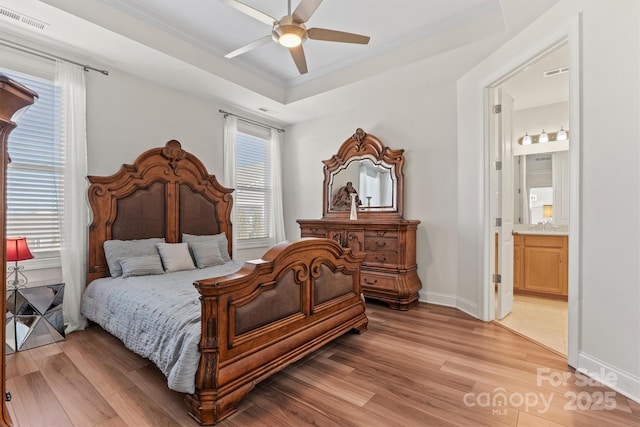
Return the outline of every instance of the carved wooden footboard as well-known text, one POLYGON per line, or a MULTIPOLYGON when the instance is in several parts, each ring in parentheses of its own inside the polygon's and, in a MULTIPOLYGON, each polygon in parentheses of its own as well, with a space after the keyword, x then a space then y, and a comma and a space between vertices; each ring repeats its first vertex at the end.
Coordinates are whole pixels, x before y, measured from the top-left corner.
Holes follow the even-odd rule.
POLYGON ((185 398, 192 416, 203 425, 212 425, 232 414, 237 404, 257 383, 351 329, 361 332, 366 330, 367 320, 360 287, 360 264, 363 257, 355 256, 332 240, 326 239, 304 239, 296 242, 286 242, 274 247, 260 260, 247 262, 239 272, 226 276, 199 281, 194 284, 201 294, 202 312, 202 336, 200 344, 201 357, 196 380, 196 393, 185 398))

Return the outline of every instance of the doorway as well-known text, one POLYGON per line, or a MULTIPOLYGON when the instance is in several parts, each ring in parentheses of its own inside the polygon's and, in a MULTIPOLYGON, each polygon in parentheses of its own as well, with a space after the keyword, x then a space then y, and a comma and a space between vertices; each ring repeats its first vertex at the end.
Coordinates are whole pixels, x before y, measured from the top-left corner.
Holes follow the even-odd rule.
POLYGON ((566 40, 548 49, 520 68, 490 87, 491 189, 491 235, 495 235, 495 245, 490 256, 494 268, 491 316, 500 324, 559 353, 567 355, 569 338, 568 317, 568 246, 571 215, 570 202, 569 148, 571 144, 570 119, 569 49, 566 40))

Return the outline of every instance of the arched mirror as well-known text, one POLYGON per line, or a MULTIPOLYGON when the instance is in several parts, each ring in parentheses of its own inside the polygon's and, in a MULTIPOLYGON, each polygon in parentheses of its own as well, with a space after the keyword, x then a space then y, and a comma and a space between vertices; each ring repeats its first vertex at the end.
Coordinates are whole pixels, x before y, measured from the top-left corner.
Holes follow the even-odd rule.
POLYGON ((356 198, 358 216, 363 218, 374 217, 385 217, 402 218, 404 205, 403 190, 403 179, 404 149, 391 149, 385 146, 380 140, 358 128, 354 134, 342 144, 337 154, 328 160, 324 161, 324 189, 323 212, 324 217, 347 217, 351 208, 351 194, 356 193, 356 198))

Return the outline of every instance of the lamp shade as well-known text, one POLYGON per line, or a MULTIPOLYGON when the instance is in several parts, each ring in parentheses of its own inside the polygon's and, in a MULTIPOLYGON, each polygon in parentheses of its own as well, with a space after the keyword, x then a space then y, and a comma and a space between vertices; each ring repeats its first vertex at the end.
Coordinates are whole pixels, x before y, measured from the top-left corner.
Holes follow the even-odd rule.
POLYGON ((543 217, 545 218, 549 218, 553 217, 553 205, 543 205, 543 217))
POLYGON ((30 251, 25 237, 8 237, 6 240, 6 261, 21 261, 34 258, 34 257, 30 251))
POLYGON ((545 143, 549 142, 549 138, 547 133, 543 129, 542 133, 539 135, 538 140, 539 143, 545 143))

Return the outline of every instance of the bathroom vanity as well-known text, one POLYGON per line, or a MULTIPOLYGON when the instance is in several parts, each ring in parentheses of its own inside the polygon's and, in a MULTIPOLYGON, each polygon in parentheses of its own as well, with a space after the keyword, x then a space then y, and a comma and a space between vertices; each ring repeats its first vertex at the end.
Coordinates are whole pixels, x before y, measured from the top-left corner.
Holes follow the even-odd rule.
POLYGON ((568 233, 563 231, 549 231, 531 229, 531 230, 513 231, 514 241, 514 293, 528 294, 551 297, 562 299, 567 299, 568 269, 568 233))

